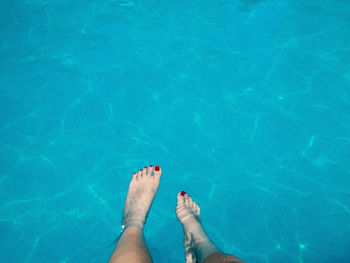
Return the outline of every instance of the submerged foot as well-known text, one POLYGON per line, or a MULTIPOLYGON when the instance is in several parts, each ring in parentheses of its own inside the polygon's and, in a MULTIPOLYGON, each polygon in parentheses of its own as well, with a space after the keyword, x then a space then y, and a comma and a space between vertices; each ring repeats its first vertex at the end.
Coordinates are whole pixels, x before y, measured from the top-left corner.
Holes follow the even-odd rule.
POLYGON ((184 228, 184 237, 185 255, 186 263, 197 263, 196 252, 196 247, 198 243, 206 238, 206 234, 205 234, 201 224, 200 210, 199 206, 195 203, 189 195, 183 191, 178 194, 177 198, 177 202, 176 213, 178 219, 182 224, 184 228))
POLYGON ((150 166, 142 169, 137 173, 134 173, 131 182, 130 182, 126 200, 124 205, 124 209, 122 222, 123 228, 130 226, 136 226, 143 229, 147 215, 150 209, 151 205, 159 187, 160 177, 162 172, 159 166, 154 167, 150 166))
POLYGON ((194 227, 201 226, 200 208, 199 207, 192 199, 188 194, 183 191, 178 194, 177 198, 177 202, 176 213, 178 219, 182 224, 186 233, 190 233, 191 231, 190 229, 194 227))

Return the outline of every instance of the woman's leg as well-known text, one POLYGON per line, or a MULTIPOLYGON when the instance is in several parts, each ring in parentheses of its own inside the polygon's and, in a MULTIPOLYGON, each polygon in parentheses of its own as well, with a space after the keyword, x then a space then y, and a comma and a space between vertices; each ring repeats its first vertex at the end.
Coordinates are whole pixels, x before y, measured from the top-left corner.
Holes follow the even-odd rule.
POLYGON ((203 263, 244 263, 240 259, 231 255, 225 254, 220 252, 216 252, 208 256, 204 259, 203 263))
POLYGON ((218 249, 209 238, 205 232, 201 223, 200 210, 199 206, 195 203, 189 195, 183 191, 177 195, 177 203, 176 212, 178 220, 181 222, 184 228, 185 238, 185 256, 187 263, 194 263, 197 261, 200 263, 244 263, 239 259, 231 255, 221 253, 218 249))
POLYGON ((137 174, 135 172, 130 183, 127 197, 125 202, 122 222, 123 228, 123 232, 111 257, 109 263, 151 263, 152 261, 149 251, 143 237, 143 229, 146 219, 148 213, 159 186, 161 170, 157 165, 154 169, 151 165, 150 167, 141 169, 137 174))
POLYGON ((112 263, 123 263, 127 262, 134 263, 151 263, 152 261, 150 254, 143 238, 143 231, 138 228, 139 227, 134 226, 130 226, 124 230, 122 235, 119 240, 117 245, 109 262, 112 263))

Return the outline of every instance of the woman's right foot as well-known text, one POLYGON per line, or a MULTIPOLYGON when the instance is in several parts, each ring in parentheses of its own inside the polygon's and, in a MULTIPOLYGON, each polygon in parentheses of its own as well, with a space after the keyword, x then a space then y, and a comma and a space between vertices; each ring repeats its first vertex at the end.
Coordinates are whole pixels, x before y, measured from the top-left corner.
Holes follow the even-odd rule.
POLYGON ((182 224, 184 228, 185 233, 198 234, 196 233, 191 233, 194 231, 191 229, 201 227, 201 223, 200 210, 199 206, 195 203, 189 195, 183 191, 178 194, 177 198, 177 202, 176 213, 178 219, 182 224))
POLYGON ((196 259, 200 263, 205 257, 214 252, 218 251, 216 247, 212 243, 207 236, 203 228, 201 223, 200 210, 199 206, 195 203, 189 195, 183 191, 178 194, 177 198, 177 202, 176 213, 178 219, 182 224, 184 228, 184 232, 185 240, 184 238, 185 253, 186 263, 196 263, 196 259))

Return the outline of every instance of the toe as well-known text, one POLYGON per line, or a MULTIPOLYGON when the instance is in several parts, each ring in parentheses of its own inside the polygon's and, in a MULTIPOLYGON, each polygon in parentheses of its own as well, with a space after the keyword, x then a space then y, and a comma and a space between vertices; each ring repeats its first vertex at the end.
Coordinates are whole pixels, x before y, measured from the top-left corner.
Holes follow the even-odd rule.
POLYGON ((192 205, 191 205, 194 210, 196 210, 197 204, 193 201, 192 205))
POLYGON ((189 206, 189 197, 187 193, 184 195, 184 202, 185 206, 189 206))
POLYGON ((153 167, 151 164, 148 168, 147 174, 148 176, 152 176, 153 167))
POLYGON ((159 166, 155 166, 154 169, 154 179, 158 181, 159 181, 161 176, 162 172, 161 168, 159 166))
POLYGON ((200 215, 200 208, 196 203, 196 208, 195 208, 197 215, 200 215))
POLYGON ((137 177, 138 180, 142 178, 142 168, 139 172, 138 170, 137 177))
POLYGON ((177 206, 183 206, 185 201, 184 196, 181 191, 177 196, 177 206))
POLYGON ((137 177, 137 173, 134 173, 132 177, 132 181, 136 181, 137 177))
POLYGON ((188 199, 188 203, 190 207, 193 207, 193 203, 194 203, 191 197, 189 195, 188 199))
POLYGON ((144 167, 142 170, 142 177, 145 177, 147 173, 147 167, 144 167))

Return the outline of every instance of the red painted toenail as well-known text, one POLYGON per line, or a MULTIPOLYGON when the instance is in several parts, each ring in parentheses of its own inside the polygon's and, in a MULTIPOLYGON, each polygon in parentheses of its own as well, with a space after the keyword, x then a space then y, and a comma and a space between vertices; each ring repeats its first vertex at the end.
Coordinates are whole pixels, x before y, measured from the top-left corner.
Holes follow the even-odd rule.
POLYGON ((152 167, 152 165, 149 166, 152 167))
POLYGON ((158 167, 157 165, 155 168, 155 171, 159 171, 160 169, 159 165, 158 167))
POLYGON ((147 169, 147 167, 145 167, 143 168, 147 169))
POLYGON ((180 195, 183 196, 187 193, 185 191, 181 191, 180 195))

